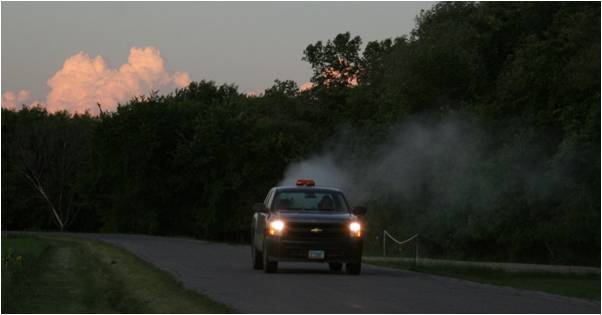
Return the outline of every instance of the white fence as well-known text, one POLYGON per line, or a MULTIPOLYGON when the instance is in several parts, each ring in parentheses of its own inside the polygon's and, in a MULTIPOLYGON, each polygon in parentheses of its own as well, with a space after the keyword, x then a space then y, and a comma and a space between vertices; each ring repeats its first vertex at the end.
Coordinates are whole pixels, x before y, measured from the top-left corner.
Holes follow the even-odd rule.
POLYGON ((385 229, 383 232, 383 257, 387 256, 386 250, 387 246, 387 239, 389 239, 399 246, 401 246, 409 243, 415 240, 414 245, 414 264, 416 264, 418 259, 418 241, 419 233, 415 234, 407 239, 402 241, 400 241, 394 237, 388 232, 385 229))
MULTIPOLYGON (((600 268, 593 267, 579 266, 551 265, 515 263, 466 261, 420 258, 420 265, 440 265, 470 267, 497 269, 513 272, 550 272, 554 273, 595 274, 600 274, 600 268)), ((417 264, 419 257, 419 234, 415 234, 405 240, 401 241, 391 235, 388 231, 383 230, 383 253, 382 257, 363 257, 368 262, 400 262, 417 264), (392 256, 394 257, 387 257, 387 240, 393 241, 393 245, 404 246, 414 241, 414 258, 392 256)))

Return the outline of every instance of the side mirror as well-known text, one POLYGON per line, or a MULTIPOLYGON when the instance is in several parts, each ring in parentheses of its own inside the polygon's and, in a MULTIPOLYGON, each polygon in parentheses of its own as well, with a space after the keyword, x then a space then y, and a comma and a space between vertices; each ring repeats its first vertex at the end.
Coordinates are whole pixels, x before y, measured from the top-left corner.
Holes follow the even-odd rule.
POLYGON ((253 209, 254 212, 264 213, 268 211, 263 203, 255 203, 252 209, 253 209))
POLYGON ((353 207, 352 212, 353 214, 358 215, 365 215, 367 211, 367 208, 362 206, 355 206, 357 207, 353 207))

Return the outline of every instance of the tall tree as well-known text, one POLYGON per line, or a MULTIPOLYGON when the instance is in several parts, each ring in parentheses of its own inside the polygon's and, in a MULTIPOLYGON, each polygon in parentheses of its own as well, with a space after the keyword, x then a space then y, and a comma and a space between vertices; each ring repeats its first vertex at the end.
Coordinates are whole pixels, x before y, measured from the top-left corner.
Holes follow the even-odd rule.
POLYGON ((313 69, 313 75, 310 81, 321 87, 346 87, 357 84, 357 80, 360 69, 361 63, 360 51, 362 42, 360 36, 351 37, 350 32, 339 34, 332 40, 328 40, 324 45, 321 40, 306 47, 302 60, 309 62, 313 69))

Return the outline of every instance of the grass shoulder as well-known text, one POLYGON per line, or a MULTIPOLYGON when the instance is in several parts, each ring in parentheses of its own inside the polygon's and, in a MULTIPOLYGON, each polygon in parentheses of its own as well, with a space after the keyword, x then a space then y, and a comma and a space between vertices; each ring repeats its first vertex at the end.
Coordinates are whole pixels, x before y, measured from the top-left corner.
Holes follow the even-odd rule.
POLYGON ((229 313, 233 310, 191 290, 185 288, 171 276, 124 250, 98 241, 61 237, 8 236, 2 238, 2 311, 10 313, 229 313))
POLYGON ((399 261, 382 261, 374 259, 364 259, 365 263, 443 276, 467 280, 482 283, 550 293, 559 295, 600 301, 600 289, 601 279, 599 274, 583 274, 540 272, 512 272, 499 269, 481 267, 448 265, 444 264, 438 265, 421 265, 419 264, 415 266, 411 263, 399 261))

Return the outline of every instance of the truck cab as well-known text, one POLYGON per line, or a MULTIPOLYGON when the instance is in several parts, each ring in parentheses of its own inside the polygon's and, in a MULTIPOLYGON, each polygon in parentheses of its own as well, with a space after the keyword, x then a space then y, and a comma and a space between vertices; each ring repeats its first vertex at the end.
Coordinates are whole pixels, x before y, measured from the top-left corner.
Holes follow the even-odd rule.
POLYGON ((315 262, 328 263, 330 270, 338 272, 345 266, 345 271, 350 274, 359 274, 361 270, 361 259, 362 255, 364 222, 362 218, 367 208, 361 207, 350 208, 343 193, 336 188, 316 186, 314 181, 309 179, 301 179, 296 181, 296 186, 280 186, 270 189, 263 203, 257 203, 253 208, 254 212, 251 229, 252 233, 251 244, 252 264, 255 269, 262 269, 268 273, 277 272, 279 261, 315 262))

